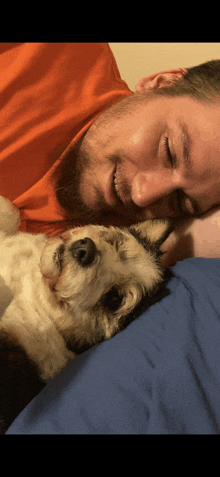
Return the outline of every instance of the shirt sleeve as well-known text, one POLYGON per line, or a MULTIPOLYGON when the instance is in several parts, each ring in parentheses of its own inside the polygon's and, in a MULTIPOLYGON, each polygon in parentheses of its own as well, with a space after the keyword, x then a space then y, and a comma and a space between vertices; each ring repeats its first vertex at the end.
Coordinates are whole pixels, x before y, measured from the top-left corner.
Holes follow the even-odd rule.
POLYGON ((99 114, 108 107, 132 93, 121 78, 113 55, 107 43, 22 43, 4 44, 0 44, 0 69, 1 73, 0 92, 1 113, 0 118, 0 194, 10 199, 21 210, 21 230, 33 232, 51 231, 59 221, 64 228, 66 214, 57 202, 51 178, 62 154, 69 145, 77 142, 99 114))

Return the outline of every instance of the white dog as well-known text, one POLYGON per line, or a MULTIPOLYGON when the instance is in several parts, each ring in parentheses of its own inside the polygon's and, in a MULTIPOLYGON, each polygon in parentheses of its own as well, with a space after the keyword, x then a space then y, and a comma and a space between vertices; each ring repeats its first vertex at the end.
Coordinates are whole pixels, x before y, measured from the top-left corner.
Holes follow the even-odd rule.
POLYGON ((37 378, 45 382, 61 371, 68 361, 83 351, 100 342, 113 336, 138 315, 134 312, 144 299, 145 307, 160 298, 164 279, 164 271, 160 263, 160 247, 171 231, 173 226, 166 220, 150 221, 127 228, 106 227, 90 225, 69 230, 60 236, 49 238, 45 234, 34 235, 18 231, 20 220, 19 213, 9 200, 0 197, 0 335, 0 362, 2 350, 3 362, 8 346, 13 352, 13 361, 16 362, 16 352, 26 358, 27 364, 35 370, 37 378))

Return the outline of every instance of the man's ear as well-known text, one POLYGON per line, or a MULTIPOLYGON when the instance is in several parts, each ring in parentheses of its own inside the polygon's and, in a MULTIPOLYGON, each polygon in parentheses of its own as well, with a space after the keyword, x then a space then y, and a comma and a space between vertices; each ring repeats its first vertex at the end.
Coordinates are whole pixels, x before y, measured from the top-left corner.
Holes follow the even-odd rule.
POLYGON ((175 68, 177 69, 173 69, 167 70, 157 73, 151 75, 140 79, 137 84, 135 88, 135 89, 137 93, 141 93, 145 92, 150 89, 154 89, 173 85, 174 83, 182 80, 184 75, 189 71, 185 68, 175 68))

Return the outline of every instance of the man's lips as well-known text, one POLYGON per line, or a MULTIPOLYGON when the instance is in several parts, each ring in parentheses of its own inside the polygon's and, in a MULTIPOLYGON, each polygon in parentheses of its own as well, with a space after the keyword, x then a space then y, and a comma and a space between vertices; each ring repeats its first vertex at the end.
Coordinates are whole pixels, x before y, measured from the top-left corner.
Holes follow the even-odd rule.
MULTIPOLYGON (((116 222, 112 222, 113 225, 122 226, 128 226, 136 222, 144 220, 144 210, 137 206, 133 201, 128 199, 124 202, 119 198, 117 193, 115 189, 114 176, 116 169, 114 169, 111 174, 106 185, 104 197, 105 202, 106 206, 105 210, 108 215, 108 220, 110 220, 111 213, 116 222)), ((119 195, 120 193, 120 183, 119 185, 119 195)), ((116 180, 117 182, 117 175, 116 180)))
POLYGON ((118 183, 117 172, 115 171, 113 175, 114 179, 114 187, 117 195, 121 203, 123 204, 123 202, 120 194, 119 191, 118 183))
POLYGON ((117 181, 117 175, 116 168, 114 168, 109 177, 106 185, 105 194, 105 199, 107 204, 112 208, 114 208, 118 206, 123 206, 123 202, 120 196, 120 194, 117 181))

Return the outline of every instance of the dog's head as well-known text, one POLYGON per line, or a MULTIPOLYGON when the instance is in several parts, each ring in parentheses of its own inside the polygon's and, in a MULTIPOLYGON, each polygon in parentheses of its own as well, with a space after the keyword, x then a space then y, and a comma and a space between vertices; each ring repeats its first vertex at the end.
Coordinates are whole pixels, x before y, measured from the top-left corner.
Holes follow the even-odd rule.
POLYGON ((43 252, 40 263, 41 273, 56 297, 60 307, 64 309, 64 317, 57 325, 62 332, 72 350, 79 353, 104 339, 108 339, 130 322, 136 316, 134 311, 145 297, 145 309, 152 301, 152 296, 156 297, 164 278, 164 270, 160 264, 161 247, 173 228, 168 220, 149 221, 126 228, 96 226, 90 225, 73 229, 66 232, 59 237, 49 239, 43 252))

